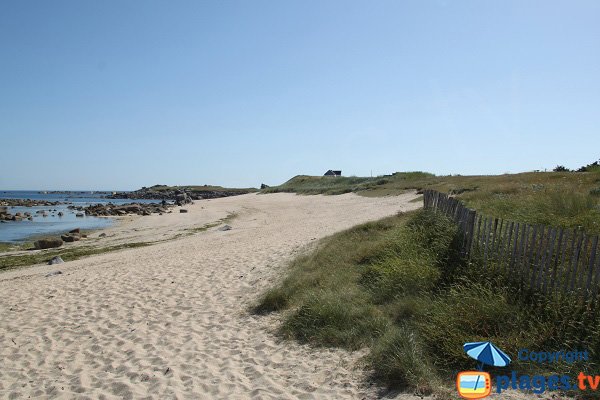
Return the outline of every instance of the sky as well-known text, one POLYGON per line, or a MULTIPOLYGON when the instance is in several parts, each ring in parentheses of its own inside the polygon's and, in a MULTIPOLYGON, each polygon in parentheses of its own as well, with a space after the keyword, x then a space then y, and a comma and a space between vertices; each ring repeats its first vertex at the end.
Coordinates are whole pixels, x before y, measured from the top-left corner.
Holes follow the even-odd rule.
POLYGON ((8 1, 0 3, 0 190, 41 189, 131 190, 155 184, 211 184, 239 187, 279 184, 298 174, 320 175, 329 169, 341 169, 344 175, 370 176, 402 171, 422 170, 438 174, 499 174, 565 166, 575 168, 600 159, 600 1, 413 1, 285 0, 122 1, 8 1))

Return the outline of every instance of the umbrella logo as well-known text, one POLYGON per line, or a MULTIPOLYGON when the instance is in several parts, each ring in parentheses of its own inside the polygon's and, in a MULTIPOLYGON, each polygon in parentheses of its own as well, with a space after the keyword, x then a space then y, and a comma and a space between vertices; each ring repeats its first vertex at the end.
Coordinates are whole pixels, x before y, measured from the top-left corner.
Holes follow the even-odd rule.
POLYGON ((511 358, 501 350, 490 342, 472 342, 465 343, 463 347, 465 352, 472 358, 478 361, 477 371, 465 371, 461 372, 457 375, 456 384, 459 395, 464 398, 469 399, 480 399, 488 396, 491 392, 491 378, 489 373, 483 371, 484 365, 500 367, 505 367, 511 362, 511 358))

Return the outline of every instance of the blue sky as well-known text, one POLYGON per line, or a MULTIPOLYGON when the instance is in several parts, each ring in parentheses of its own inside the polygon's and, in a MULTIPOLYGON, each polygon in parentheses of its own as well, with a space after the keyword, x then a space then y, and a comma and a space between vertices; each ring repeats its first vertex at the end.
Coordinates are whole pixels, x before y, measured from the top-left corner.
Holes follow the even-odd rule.
POLYGON ((280 183, 297 174, 321 174, 330 168, 343 170, 345 175, 373 175, 410 170, 424 170, 439 174, 493 174, 551 168, 560 163, 575 168, 600 158, 600 2, 596 1, 253 1, 6 1, 0 8, 0 189, 133 189, 154 184, 219 184, 229 186, 253 186, 280 183))

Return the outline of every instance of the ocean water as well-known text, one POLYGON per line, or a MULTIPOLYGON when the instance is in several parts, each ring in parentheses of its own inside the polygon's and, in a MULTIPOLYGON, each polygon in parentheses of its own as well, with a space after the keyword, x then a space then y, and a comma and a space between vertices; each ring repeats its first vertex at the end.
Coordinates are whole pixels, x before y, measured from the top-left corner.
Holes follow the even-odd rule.
POLYGON ((17 242, 26 240, 33 236, 47 235, 64 233, 76 228, 85 229, 98 229, 107 227, 113 224, 114 220, 109 217, 93 217, 89 216, 79 217, 75 216, 78 211, 68 209, 68 205, 83 206, 94 204, 105 204, 110 202, 114 204, 121 204, 133 202, 146 203, 157 203, 161 200, 154 200, 142 199, 138 200, 124 199, 105 199, 106 192, 75 191, 66 193, 45 193, 37 191, 0 191, 0 199, 28 199, 66 202, 71 203, 52 206, 20 207, 8 207, 10 214, 29 212, 33 215, 33 221, 26 220, 18 221, 6 221, 6 223, 0 223, 0 242, 17 242), (48 215, 44 217, 35 213, 39 210, 45 210, 48 215), (61 217, 57 216, 60 211, 65 215, 61 217))

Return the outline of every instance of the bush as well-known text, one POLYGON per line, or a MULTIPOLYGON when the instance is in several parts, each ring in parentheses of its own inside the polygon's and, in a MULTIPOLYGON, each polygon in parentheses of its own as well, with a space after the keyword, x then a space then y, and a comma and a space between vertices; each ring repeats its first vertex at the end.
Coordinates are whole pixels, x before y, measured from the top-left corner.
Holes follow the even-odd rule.
POLYGON ((557 165, 553 170, 555 172, 570 172, 570 169, 567 168, 561 165, 557 165))

